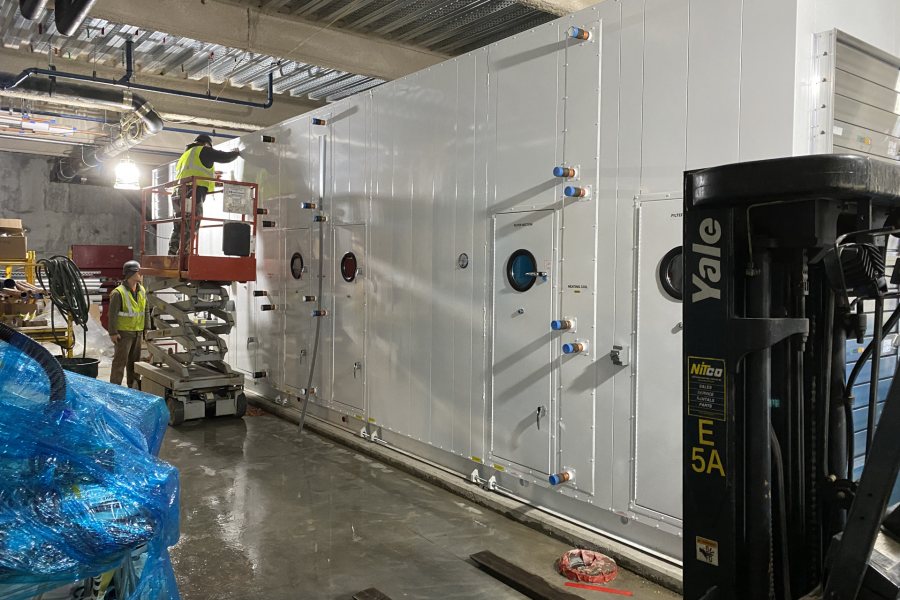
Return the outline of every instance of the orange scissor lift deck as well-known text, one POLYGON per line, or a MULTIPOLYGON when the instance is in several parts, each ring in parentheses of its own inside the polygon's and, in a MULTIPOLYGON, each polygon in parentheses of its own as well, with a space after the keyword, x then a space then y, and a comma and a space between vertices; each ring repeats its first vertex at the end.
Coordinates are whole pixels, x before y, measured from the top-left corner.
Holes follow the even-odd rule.
POLYGON ((254 281, 256 277, 256 260, 252 248, 246 256, 202 255, 199 249, 199 235, 191 235, 191 232, 220 228, 224 229, 227 224, 241 223, 249 226, 251 239, 256 237, 258 202, 258 187, 255 183, 194 177, 148 187, 142 189, 142 224, 141 259, 142 270, 147 276, 171 279, 176 278, 189 281, 202 281, 239 282, 254 281), (181 198, 196 198, 198 182, 212 181, 216 188, 206 196, 220 193, 224 195, 233 189, 247 190, 252 214, 241 214, 239 220, 207 217, 199 217, 192 212, 182 211, 180 216, 162 219, 147 219, 154 198, 167 197, 172 190, 181 198), (181 223, 179 253, 175 255, 151 255, 146 252, 146 233, 155 230, 158 225, 177 222, 181 223))
POLYGON ((152 326, 146 337, 150 360, 136 364, 143 390, 165 398, 169 408, 171 425, 177 425, 186 420, 212 416, 233 415, 242 417, 246 410, 246 399, 243 392, 243 375, 232 370, 225 360, 227 346, 223 338, 234 326, 233 305, 228 296, 227 283, 256 280, 256 266, 253 240, 256 234, 258 207, 258 186, 253 183, 193 177, 144 188, 142 194, 141 261, 143 273, 149 278, 146 283, 152 326), (148 254, 147 234, 156 236, 159 225, 180 223, 180 242, 177 255, 148 254), (236 218, 198 216, 191 208, 191 199, 196 198, 198 186, 211 180, 215 187, 206 194, 205 204, 216 194, 222 194, 224 211, 236 218), (182 214, 171 218, 152 219, 153 200, 168 199, 170 191, 182 200, 182 214), (215 229, 222 229, 222 254, 201 254, 200 236, 215 229))

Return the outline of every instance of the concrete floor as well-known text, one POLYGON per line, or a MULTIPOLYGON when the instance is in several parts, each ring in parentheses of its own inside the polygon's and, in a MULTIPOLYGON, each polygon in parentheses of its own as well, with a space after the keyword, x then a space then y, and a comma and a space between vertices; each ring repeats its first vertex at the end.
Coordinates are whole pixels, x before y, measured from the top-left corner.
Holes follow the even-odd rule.
MULTIPOLYGON (((185 600, 272 598, 277 599, 349 599, 355 592, 374 586, 392 598, 498 600, 524 597, 476 568, 467 558, 476 551, 489 550, 561 587, 564 579, 554 571, 553 562, 569 547, 527 527, 307 431, 299 440, 294 425, 269 415, 192 422, 168 431, 161 456, 179 468, 181 475, 182 537, 171 553, 181 593, 185 600)), ((629 591, 638 599, 663 599, 680 597, 625 571, 607 586, 629 591)), ((617 597, 602 592, 566 589, 585 598, 617 597)))

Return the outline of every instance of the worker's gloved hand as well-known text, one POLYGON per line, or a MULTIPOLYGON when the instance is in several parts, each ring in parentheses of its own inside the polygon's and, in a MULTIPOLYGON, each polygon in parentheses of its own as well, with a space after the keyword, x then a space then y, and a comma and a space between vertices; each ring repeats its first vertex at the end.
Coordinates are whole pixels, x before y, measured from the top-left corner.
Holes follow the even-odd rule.
POLYGON ((111 340, 114 344, 118 342, 121 336, 119 335, 121 334, 110 334, 110 336, 109 336, 111 340))

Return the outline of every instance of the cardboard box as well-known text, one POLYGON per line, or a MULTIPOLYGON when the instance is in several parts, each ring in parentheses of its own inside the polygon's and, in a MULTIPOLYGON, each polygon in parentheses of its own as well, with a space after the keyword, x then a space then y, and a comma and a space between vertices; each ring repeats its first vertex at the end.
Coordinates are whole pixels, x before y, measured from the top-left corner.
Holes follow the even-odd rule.
POLYGON ((27 240, 24 234, 21 220, 17 219, 0 219, 0 259, 23 260, 27 259, 27 240))

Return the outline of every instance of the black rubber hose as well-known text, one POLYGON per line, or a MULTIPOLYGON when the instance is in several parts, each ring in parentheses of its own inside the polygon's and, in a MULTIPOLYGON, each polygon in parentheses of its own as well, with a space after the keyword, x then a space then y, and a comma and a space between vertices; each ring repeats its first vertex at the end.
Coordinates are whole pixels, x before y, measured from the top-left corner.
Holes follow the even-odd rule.
MULTIPOLYGON (((879 297, 875 299, 874 331, 873 339, 871 343, 872 351, 869 394, 867 428, 866 436, 867 442, 864 456, 868 458, 868 452, 871 447, 876 425, 876 413, 878 398, 878 389, 880 370, 881 347, 884 335, 883 329, 884 298, 879 297)), ((851 465, 854 457, 850 457, 851 465)))
MULTIPOLYGON (((57 255, 47 259, 42 259, 37 263, 41 267, 37 271, 38 279, 40 286, 48 291, 54 307, 66 318, 83 329, 83 358, 86 354, 86 338, 90 304, 89 293, 80 270, 68 257, 57 255), (47 276, 47 286, 42 278, 45 271, 47 276)), ((55 314, 51 310, 51 328, 55 331, 55 314)), ((66 350, 68 349, 56 339, 57 345, 66 350)))
POLYGON ((791 585, 790 554, 789 539, 787 520, 788 521, 786 496, 787 492, 784 481, 784 463, 780 444, 774 429, 770 424, 769 434, 771 446, 775 480, 778 492, 778 518, 780 550, 782 577, 782 597, 786 600, 792 600, 791 585))
POLYGON ((29 337, 0 322, 0 340, 4 341, 38 363, 48 377, 50 388, 50 394, 49 398, 51 402, 64 402, 66 397, 66 386, 65 373, 57 360, 42 346, 29 337))
POLYGON ((323 296, 322 298, 324 279, 324 274, 323 270, 324 266, 324 234, 325 226, 323 221, 319 221, 318 269, 317 309, 319 316, 316 317, 316 325, 308 381, 305 391, 301 413, 298 425, 298 434, 302 432, 304 426, 309 400, 310 392, 314 378, 315 367, 320 337, 321 321, 323 317, 321 313, 323 305, 323 296))
MULTIPOLYGON (((853 420, 853 396, 852 389, 859 374, 873 353, 874 349, 874 339, 866 347, 854 366, 847 380, 847 384, 845 388, 844 408, 847 424, 846 430, 847 450, 849 461, 847 479, 853 481, 853 474, 855 447, 853 420)), ((882 327, 881 334, 882 339, 900 320, 900 305, 899 303, 882 327)), ((870 385, 877 385, 877 382, 870 381, 870 385)))

